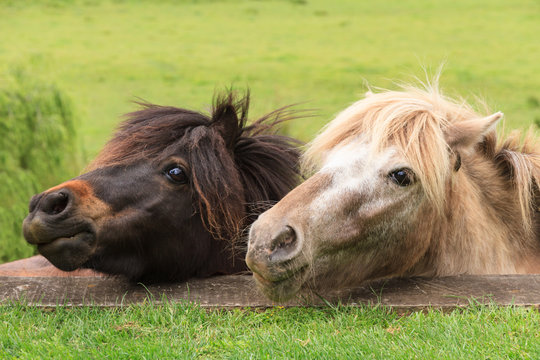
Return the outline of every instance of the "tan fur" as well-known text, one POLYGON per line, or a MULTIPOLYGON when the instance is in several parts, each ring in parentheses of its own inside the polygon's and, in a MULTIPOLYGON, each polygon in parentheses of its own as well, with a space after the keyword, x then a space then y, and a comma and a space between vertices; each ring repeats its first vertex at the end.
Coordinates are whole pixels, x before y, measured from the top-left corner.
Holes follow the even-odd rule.
POLYGON ((495 274, 540 273, 540 220, 538 207, 540 178, 540 145, 531 132, 523 136, 518 131, 504 139, 499 139, 494 129, 502 114, 481 115, 463 101, 456 101, 443 96, 435 81, 422 89, 406 86, 399 91, 372 93, 343 111, 311 143, 303 159, 304 170, 315 174, 260 217, 252 226, 247 257, 249 266, 262 278, 279 279, 304 267, 310 269, 296 280, 290 279, 281 287, 274 283, 272 289, 260 283, 270 297, 285 299, 301 286, 322 288, 358 285, 369 280, 399 276, 441 276, 463 274, 495 274), (275 239, 271 235, 285 226, 295 229, 298 245, 283 262, 273 262, 260 255, 275 239), (413 170, 415 181, 409 186, 399 186, 388 179, 395 169, 413 170))
MULTIPOLYGON (((303 159, 305 169, 315 170, 323 163, 326 155, 333 148, 342 146, 361 134, 368 135, 374 146, 381 149, 390 145, 397 145, 415 168, 431 205, 436 209, 445 209, 442 217, 435 212, 420 221, 430 225, 442 220, 441 228, 428 231, 432 244, 424 261, 416 267, 432 275, 445 275, 461 273, 505 273, 526 272, 532 269, 538 269, 540 262, 540 242, 533 227, 534 217, 538 209, 534 194, 540 181, 540 146, 530 131, 521 142, 521 133, 515 132, 505 140, 497 139, 495 132, 490 130, 497 118, 477 114, 469 105, 449 99, 439 92, 436 82, 423 89, 406 87, 401 91, 388 91, 370 95, 339 114, 310 145, 303 159), (451 164, 453 151, 462 151, 463 169, 452 175, 451 164), (486 179, 480 184, 474 182, 471 178, 486 179), (521 265, 522 260, 527 262, 526 266, 521 265)), ((421 232, 414 232, 412 241, 419 241, 418 236, 421 232)))
POLYGON ((90 184, 83 180, 75 179, 63 183, 47 190, 46 193, 52 192, 61 189, 66 188, 70 190, 74 193, 76 201, 78 202, 78 212, 85 217, 95 220, 104 220, 112 216, 113 214, 111 207, 103 201, 96 197, 90 184))
POLYGON ((75 195, 80 198, 85 199, 89 197, 93 197, 93 191, 90 185, 86 181, 80 180, 71 180, 48 189, 44 193, 49 193, 66 188, 67 188, 74 192, 75 195))

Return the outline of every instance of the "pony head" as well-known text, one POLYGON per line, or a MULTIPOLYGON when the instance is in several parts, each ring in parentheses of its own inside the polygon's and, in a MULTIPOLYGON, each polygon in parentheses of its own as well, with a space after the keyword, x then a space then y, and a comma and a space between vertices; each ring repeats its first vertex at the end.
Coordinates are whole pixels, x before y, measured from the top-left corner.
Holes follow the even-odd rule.
POLYGON ((476 113, 467 103, 446 98, 434 85, 422 89, 406 86, 402 90, 371 93, 339 114, 311 143, 303 159, 305 167, 313 175, 260 217, 251 227, 248 247, 247 262, 260 286, 269 297, 284 301, 303 287, 320 289, 359 285, 366 281, 396 276, 517 271, 510 259, 515 259, 505 241, 491 247, 480 239, 489 236, 500 239, 512 232, 532 241, 533 185, 537 178, 538 158, 509 156, 518 152, 496 144, 494 129, 503 114, 499 112, 486 116, 476 113), (507 230, 501 228, 500 221, 507 221, 513 225, 507 230), (508 196, 497 196, 496 191, 507 188, 508 196), (515 159, 523 159, 523 164, 518 164, 515 159), (459 256, 460 251, 471 253, 459 256))
POLYGON ((298 181, 298 152, 292 139, 274 134, 273 128, 280 122, 292 117, 292 112, 286 108, 278 110, 247 126, 248 97, 237 99, 230 92, 217 98, 210 116, 184 109, 146 104, 142 110, 129 114, 127 119, 84 174, 33 197, 30 203, 30 212, 23 224, 24 236, 29 243, 37 245, 38 251, 59 268, 67 271, 79 268, 90 268, 110 274, 123 274, 134 280, 157 281, 182 280, 188 277, 237 272, 245 268, 239 240, 244 229, 263 208, 260 203, 267 204, 280 200, 298 181))

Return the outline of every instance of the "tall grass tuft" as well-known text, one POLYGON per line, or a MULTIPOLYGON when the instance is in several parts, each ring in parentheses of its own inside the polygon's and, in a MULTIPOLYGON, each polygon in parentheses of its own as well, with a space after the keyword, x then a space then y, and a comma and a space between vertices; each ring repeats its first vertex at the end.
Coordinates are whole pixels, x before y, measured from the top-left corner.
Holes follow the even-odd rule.
POLYGON ((32 195, 73 176, 79 168, 79 144, 76 137, 76 127, 71 103, 55 85, 38 80, 25 70, 17 69, 0 76, 0 263, 32 255, 34 252, 33 248, 26 244, 22 236, 21 223, 27 213, 29 199, 32 195))

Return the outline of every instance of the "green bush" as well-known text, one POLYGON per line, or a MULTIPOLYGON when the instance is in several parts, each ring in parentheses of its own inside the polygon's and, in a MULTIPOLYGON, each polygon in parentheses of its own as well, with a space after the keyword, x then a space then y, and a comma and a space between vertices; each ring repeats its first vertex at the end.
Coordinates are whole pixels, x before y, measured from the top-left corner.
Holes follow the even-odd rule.
POLYGON ((35 250, 25 242, 22 236, 21 223, 27 213, 29 199, 32 195, 73 176, 79 167, 78 144, 72 107, 66 96, 53 85, 37 80, 24 70, 17 70, 0 77, 0 256, 0 263, 32 255, 35 250))

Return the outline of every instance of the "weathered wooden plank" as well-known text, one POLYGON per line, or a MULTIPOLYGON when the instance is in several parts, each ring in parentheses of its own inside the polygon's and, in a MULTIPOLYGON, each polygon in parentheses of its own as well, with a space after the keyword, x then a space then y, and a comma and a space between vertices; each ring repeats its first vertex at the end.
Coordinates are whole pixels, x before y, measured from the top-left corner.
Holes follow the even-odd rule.
POLYGON ((391 307, 397 311, 418 310, 425 309, 429 307, 446 310, 469 305, 471 301, 484 304, 492 302, 503 306, 514 305, 540 308, 540 275, 464 276, 449 277, 432 279, 416 278, 381 281, 362 287, 323 294, 304 293, 293 300, 282 304, 277 304, 266 299, 256 288, 251 276, 245 275, 236 275, 191 280, 185 283, 147 286, 129 283, 125 279, 110 277, 20 277, 0 276, 0 303, 5 304, 21 301, 30 305, 45 306, 81 306, 88 305, 109 307, 120 306, 152 300, 159 303, 165 299, 172 302, 185 301, 193 301, 204 307, 232 308, 237 307, 265 308, 277 305, 288 306, 302 306, 321 305, 327 302, 355 305, 382 305, 391 307))
POLYGON ((17 277, 62 277, 85 276, 95 277, 96 276, 105 276, 107 275, 88 269, 78 269, 74 271, 68 272, 63 271, 57 268, 53 265, 44 257, 40 255, 36 255, 28 258, 22 259, 7 263, 0 264, 0 277, 4 276, 17 277))

